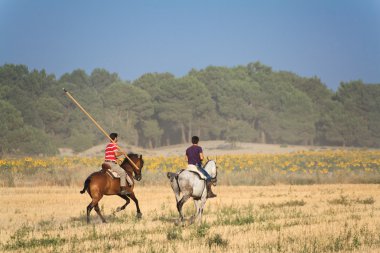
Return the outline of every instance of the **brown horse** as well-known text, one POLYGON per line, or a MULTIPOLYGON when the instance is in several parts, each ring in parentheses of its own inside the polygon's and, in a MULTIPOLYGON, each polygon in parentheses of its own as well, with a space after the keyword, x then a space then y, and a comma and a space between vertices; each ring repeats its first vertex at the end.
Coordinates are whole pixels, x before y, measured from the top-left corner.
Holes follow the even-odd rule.
MULTIPOLYGON (((91 222, 90 221, 90 211, 94 208, 97 213, 100 217, 103 223, 107 222, 102 215, 99 208, 98 203, 104 195, 117 195, 127 201, 122 207, 118 207, 116 211, 124 210, 126 206, 130 203, 130 198, 135 202, 137 211, 137 217, 141 219, 142 215, 139 206, 138 201, 133 191, 134 183, 130 188, 127 184, 127 190, 132 193, 125 195, 120 195, 120 178, 114 178, 106 172, 110 166, 103 162, 102 166, 102 170, 95 172, 88 176, 84 183, 84 189, 79 193, 83 194, 86 190, 92 199, 91 203, 87 207, 87 223, 91 222)), ((128 154, 128 156, 136 165, 140 169, 136 169, 132 166, 126 157, 120 166, 125 170, 129 177, 133 180, 133 178, 140 182, 141 178, 141 172, 144 162, 141 155, 133 154, 128 154)))

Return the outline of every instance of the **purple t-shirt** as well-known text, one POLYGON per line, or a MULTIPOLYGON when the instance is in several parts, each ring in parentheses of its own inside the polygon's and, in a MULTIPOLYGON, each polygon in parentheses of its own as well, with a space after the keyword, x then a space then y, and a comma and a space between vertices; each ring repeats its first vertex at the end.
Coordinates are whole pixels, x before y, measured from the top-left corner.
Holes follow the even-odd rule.
POLYGON ((188 164, 191 164, 196 165, 201 163, 200 157, 200 153, 202 153, 203 152, 201 147, 196 145, 193 145, 188 148, 187 147, 186 154, 187 158, 188 156, 188 164))

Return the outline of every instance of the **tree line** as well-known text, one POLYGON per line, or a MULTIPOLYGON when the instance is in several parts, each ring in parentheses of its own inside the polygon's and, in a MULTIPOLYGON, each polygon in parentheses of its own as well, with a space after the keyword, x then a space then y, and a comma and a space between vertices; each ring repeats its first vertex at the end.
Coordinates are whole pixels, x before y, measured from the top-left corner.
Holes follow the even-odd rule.
POLYGON ((59 147, 69 147, 78 152, 104 142, 105 138, 92 123, 65 95, 62 88, 66 88, 108 132, 119 132, 122 139, 130 144, 148 148, 188 142, 192 135, 199 135, 202 140, 225 140, 233 143, 240 142, 250 142, 288 144, 353 146, 364 147, 380 147, 380 84, 366 84, 361 81, 342 82, 336 92, 329 89, 316 77, 306 78, 287 71, 273 71, 271 67, 264 65, 259 62, 253 62, 245 66, 227 67, 210 66, 201 70, 192 70, 184 77, 176 77, 170 73, 147 73, 133 81, 124 81, 115 73, 111 73, 104 69, 94 69, 90 75, 80 69, 64 74, 59 79, 43 70, 30 70, 24 65, 6 64, 0 67, 0 154, 56 154, 59 147))

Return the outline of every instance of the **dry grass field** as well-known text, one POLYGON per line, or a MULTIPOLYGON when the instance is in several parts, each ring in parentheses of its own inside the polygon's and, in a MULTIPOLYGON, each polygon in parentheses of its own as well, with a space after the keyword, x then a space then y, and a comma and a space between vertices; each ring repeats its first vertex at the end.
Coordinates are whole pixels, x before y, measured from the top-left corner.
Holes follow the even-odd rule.
MULTIPOLYGON (((207 201, 202 224, 185 224, 176 226, 174 221, 177 217, 174 196, 169 186, 162 185, 158 187, 137 185, 136 191, 143 214, 142 219, 135 219, 135 207, 133 202, 122 212, 114 213, 115 209, 123 204, 123 200, 115 196, 102 198, 100 204, 108 223, 102 224, 94 211, 91 216, 91 224, 87 225, 85 218, 85 208, 90 201, 89 196, 79 194, 80 187, 60 187, 0 188, 0 252, 380 252, 380 185, 367 185, 360 184, 350 185, 325 185, 294 186, 290 185, 260 186, 216 186, 215 191, 219 197, 207 201)), ((188 218, 194 210, 193 204, 190 200, 184 207, 185 213, 188 218)))
MULTIPOLYGON (((380 252, 380 150, 323 148, 239 143, 234 149, 227 142, 204 142, 205 155, 217 156, 219 169, 218 178, 219 185, 214 188, 219 197, 207 201, 202 224, 191 224, 187 221, 176 226, 178 216, 174 195, 165 176, 167 171, 175 171, 184 166, 183 152, 186 146, 181 145, 152 150, 137 150, 129 146, 126 150, 144 154, 145 163, 143 173, 143 180, 137 183, 135 190, 143 215, 142 219, 137 219, 135 206, 133 202, 123 211, 115 213, 116 208, 124 204, 124 200, 116 196, 104 197, 99 204, 108 223, 104 225, 93 210, 91 214, 91 223, 87 225, 85 211, 91 197, 79 194, 86 176, 98 169, 102 161, 103 147, 95 147, 81 154, 62 154, 56 157, 35 157, 0 159, 0 252, 187 252, 365 252, 380 252)), ((185 217, 189 218, 195 210, 190 199, 184 206, 185 217)))

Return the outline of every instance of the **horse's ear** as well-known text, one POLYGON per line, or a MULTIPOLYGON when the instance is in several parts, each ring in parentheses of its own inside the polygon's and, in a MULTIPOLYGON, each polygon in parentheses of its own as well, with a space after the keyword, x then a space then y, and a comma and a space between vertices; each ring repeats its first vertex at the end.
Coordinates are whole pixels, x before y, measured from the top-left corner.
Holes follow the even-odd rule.
POLYGON ((140 159, 142 159, 142 153, 140 156, 140 159))
POLYGON ((207 161, 210 161, 209 157, 207 155, 207 161))

